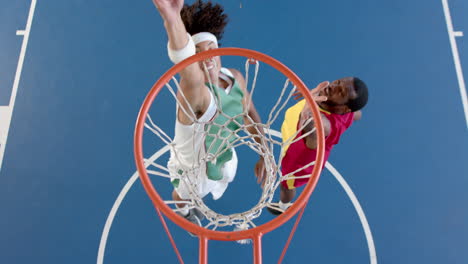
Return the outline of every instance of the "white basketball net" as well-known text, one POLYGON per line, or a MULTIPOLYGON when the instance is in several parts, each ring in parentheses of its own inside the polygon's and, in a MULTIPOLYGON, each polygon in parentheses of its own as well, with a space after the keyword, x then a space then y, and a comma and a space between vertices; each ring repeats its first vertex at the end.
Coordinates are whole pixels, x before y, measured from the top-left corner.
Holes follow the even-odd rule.
MULTIPOLYGON (((271 131, 271 125, 277 120, 296 90, 290 81, 286 79, 280 94, 276 102, 269 112, 267 120, 263 120, 261 124, 254 122, 247 112, 248 107, 238 116, 231 117, 222 112, 219 106, 216 115, 222 115, 226 117, 228 122, 238 122, 234 119, 239 116, 250 120, 251 125, 239 124, 239 128, 230 135, 236 138, 230 143, 226 138, 222 138, 219 134, 215 136, 223 141, 228 146, 215 152, 214 156, 207 154, 198 160, 197 164, 193 164, 193 168, 199 168, 202 163, 211 161, 228 149, 245 145, 263 157, 267 173, 267 177, 262 190, 262 194, 257 204, 247 211, 228 215, 223 215, 212 210, 204 203, 203 199, 196 194, 196 182, 193 181, 194 175, 190 175, 197 170, 185 171, 181 174, 171 175, 166 164, 161 164, 147 160, 144 161, 151 164, 147 167, 147 174, 174 180, 178 179, 191 187, 191 200, 185 201, 164 200, 166 204, 173 205, 180 203, 187 204, 189 209, 196 208, 201 211, 208 222, 203 224, 205 228, 215 230, 220 227, 235 226, 239 229, 246 229, 256 227, 254 219, 259 217, 265 207, 271 204, 275 192, 281 181, 287 179, 307 178, 310 176, 293 176, 294 174, 316 163, 312 162, 286 175, 281 175, 280 167, 282 155, 275 158, 273 150, 276 146, 283 153, 285 147, 313 133, 315 129, 297 138, 298 133, 312 121, 308 119, 297 131, 294 135, 283 143, 282 140, 275 139, 269 131, 271 131), (252 134, 247 131, 247 126, 253 126, 259 134, 252 134), (254 139, 261 136, 260 144, 254 139)), ((246 88, 250 93, 249 104, 254 93, 260 65, 258 61, 246 60, 245 67, 246 88), (255 65, 253 80, 249 89, 249 68, 251 64, 255 65)), ((156 124, 148 114, 145 127, 163 141, 165 145, 173 146, 173 139, 162 129, 156 124)), ((182 93, 177 79, 173 76, 174 85, 166 84, 166 88, 171 93, 179 108, 189 117, 195 117, 194 111, 190 108, 186 110, 176 96, 177 92, 182 93)), ((192 118, 193 123, 206 126, 204 137, 211 126, 225 126, 209 122, 201 122, 195 118, 192 118)), ((176 206, 172 206, 176 212, 180 210, 176 206)), ((215 103, 219 104, 220 99, 216 98, 215 103)), ((182 95, 183 99, 188 103, 187 99, 182 95)))

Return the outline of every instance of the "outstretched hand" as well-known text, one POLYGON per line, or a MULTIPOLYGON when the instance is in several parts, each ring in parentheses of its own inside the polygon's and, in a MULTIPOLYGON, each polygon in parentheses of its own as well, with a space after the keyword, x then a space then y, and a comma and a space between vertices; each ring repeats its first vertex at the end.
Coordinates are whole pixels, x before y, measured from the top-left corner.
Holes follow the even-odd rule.
MULTIPOLYGON (((321 96, 319 95, 320 91, 321 91, 329 86, 329 82, 328 81, 324 81, 319 84, 313 89, 310 90, 310 93, 314 101, 318 103, 321 102, 328 100, 326 96, 321 96)), ((293 93, 293 98, 296 100, 301 100, 303 97, 302 93, 299 91, 297 91, 293 93)))
POLYGON ((266 178, 267 174, 264 162, 264 159, 261 157, 258 161, 255 166, 255 175, 257 178, 257 183, 260 183, 262 187, 264 186, 266 182, 266 178))
POLYGON ((181 10, 184 4, 184 0, 153 0, 153 2, 157 8, 164 20, 169 21, 170 21, 178 16, 179 16, 181 10))

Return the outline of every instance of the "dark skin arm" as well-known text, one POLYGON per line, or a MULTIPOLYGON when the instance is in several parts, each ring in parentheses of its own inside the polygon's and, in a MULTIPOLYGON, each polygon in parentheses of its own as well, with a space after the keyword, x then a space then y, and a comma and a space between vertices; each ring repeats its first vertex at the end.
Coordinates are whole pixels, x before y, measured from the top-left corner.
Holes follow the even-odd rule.
MULTIPOLYGON (((314 131, 304 138, 306 145, 309 149, 316 149, 317 147, 317 135, 316 131, 314 131)), ((330 123, 326 116, 323 114, 321 114, 322 122, 324 129, 324 134, 326 138, 330 133, 331 129, 330 123)), ((312 118, 312 114, 310 110, 309 111, 307 111, 311 113, 306 113, 302 112, 301 115, 300 119, 301 125, 305 123, 308 119, 312 118)), ((313 130, 314 128, 314 122, 312 119, 302 130, 303 134, 305 134, 313 130)))
MULTIPOLYGON (((305 127, 302 129, 302 133, 305 134, 313 130, 315 126, 314 127, 314 122, 312 112, 308 105, 306 104, 300 114, 299 123, 300 121, 300 127, 305 127)), ((321 83, 315 88, 310 90, 310 93, 315 102, 319 103, 327 100, 326 96, 319 96, 320 91, 326 88, 330 83, 326 81, 321 83)), ((308 148, 313 149, 317 149, 317 137, 316 130, 305 137, 304 140, 308 148)), ((324 114, 321 114, 322 122, 324 129, 325 138, 330 134, 330 123, 324 114)), ((302 93, 301 95, 299 91, 294 94, 294 99, 298 100, 303 98, 302 93)))

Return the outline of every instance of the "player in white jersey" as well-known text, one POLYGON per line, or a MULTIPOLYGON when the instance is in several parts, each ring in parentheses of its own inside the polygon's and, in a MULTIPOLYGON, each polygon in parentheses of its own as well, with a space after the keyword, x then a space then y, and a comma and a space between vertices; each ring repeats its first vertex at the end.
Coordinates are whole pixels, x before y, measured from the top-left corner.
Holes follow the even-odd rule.
MULTIPOLYGON (((205 133, 206 125, 199 122, 210 120, 215 123, 226 122, 226 127, 220 129, 222 135, 234 130, 237 122, 226 121, 220 116, 215 117, 217 108, 214 98, 220 98, 223 112, 232 117, 246 109, 249 118, 243 118, 246 124, 251 123, 250 119, 257 123, 261 122, 253 103, 247 103, 248 93, 245 86, 245 80, 241 73, 234 69, 222 69, 220 57, 218 56, 197 64, 193 64, 180 71, 180 88, 185 98, 178 91, 177 98, 181 105, 177 110, 176 133, 170 160, 168 164, 171 175, 192 175, 188 180, 196 186, 197 195, 202 197, 211 192, 214 199, 221 197, 229 182, 234 178, 237 166, 237 157, 234 150, 209 135, 217 133, 219 128, 213 126, 205 133), (205 157, 209 157, 211 153, 221 154, 214 160, 200 160, 205 157), (191 116, 191 111, 184 111, 180 108, 187 109, 192 109, 195 116, 191 116), (204 75, 204 68, 208 71, 209 76, 204 75)), ((222 6, 210 2, 196 1, 191 5, 184 5, 184 0, 153 0, 164 21, 164 25, 168 36, 168 55, 175 64, 196 53, 218 48, 218 41, 222 38, 227 21, 227 17, 222 6)), ((181 201, 190 199, 188 192, 187 184, 180 180, 176 180, 172 182, 175 187, 172 195, 174 200, 181 201)), ((182 205, 179 213, 194 223, 200 224, 201 215, 195 210, 190 210, 182 205)), ((260 157, 255 167, 255 175, 262 180, 265 173, 263 157, 260 157)), ((259 133, 259 129, 252 126, 248 126, 249 133, 255 134, 259 133)))

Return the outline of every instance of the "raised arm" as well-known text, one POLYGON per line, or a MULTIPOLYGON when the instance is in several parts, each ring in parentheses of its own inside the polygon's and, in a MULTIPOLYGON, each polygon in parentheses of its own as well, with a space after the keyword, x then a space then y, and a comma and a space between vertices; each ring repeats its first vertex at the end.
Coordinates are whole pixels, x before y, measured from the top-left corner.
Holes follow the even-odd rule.
POLYGON ((175 50, 180 50, 186 46, 188 42, 187 32, 181 18, 180 13, 184 4, 184 0, 152 0, 164 21, 164 25, 169 39, 169 47, 175 50))
MULTIPOLYGON (((184 0, 152 0, 164 21, 164 26, 166 30, 168 38, 168 50, 170 57, 179 59, 176 62, 195 54, 195 46, 186 30, 180 14, 184 4, 184 0)), ((204 83, 204 74, 197 62, 183 69, 180 73, 181 79, 180 83, 181 89, 195 113, 204 112, 209 103, 210 97, 209 92, 204 83)), ((191 123, 190 118, 186 117, 182 110, 178 112, 184 115, 180 121, 184 123, 191 123)), ((180 100, 185 108, 185 100, 180 100)))
MULTIPOLYGON (((304 127, 302 131, 304 134, 308 133, 314 129, 315 125, 313 118, 311 109, 309 107, 307 103, 301 112, 299 121, 300 123, 299 127, 304 127)), ((319 96, 320 91, 324 89, 329 86, 329 81, 321 82, 316 88, 310 90, 311 95, 316 102, 322 102, 327 100, 327 96, 319 96)), ((314 131, 305 137, 305 143, 309 149, 317 149, 317 135, 316 131, 314 131)), ((322 125, 323 123, 325 137, 329 136, 331 129, 331 125, 328 119, 325 115, 321 113, 322 125)), ((295 93, 295 99, 299 99, 303 97, 299 93, 295 93)))

